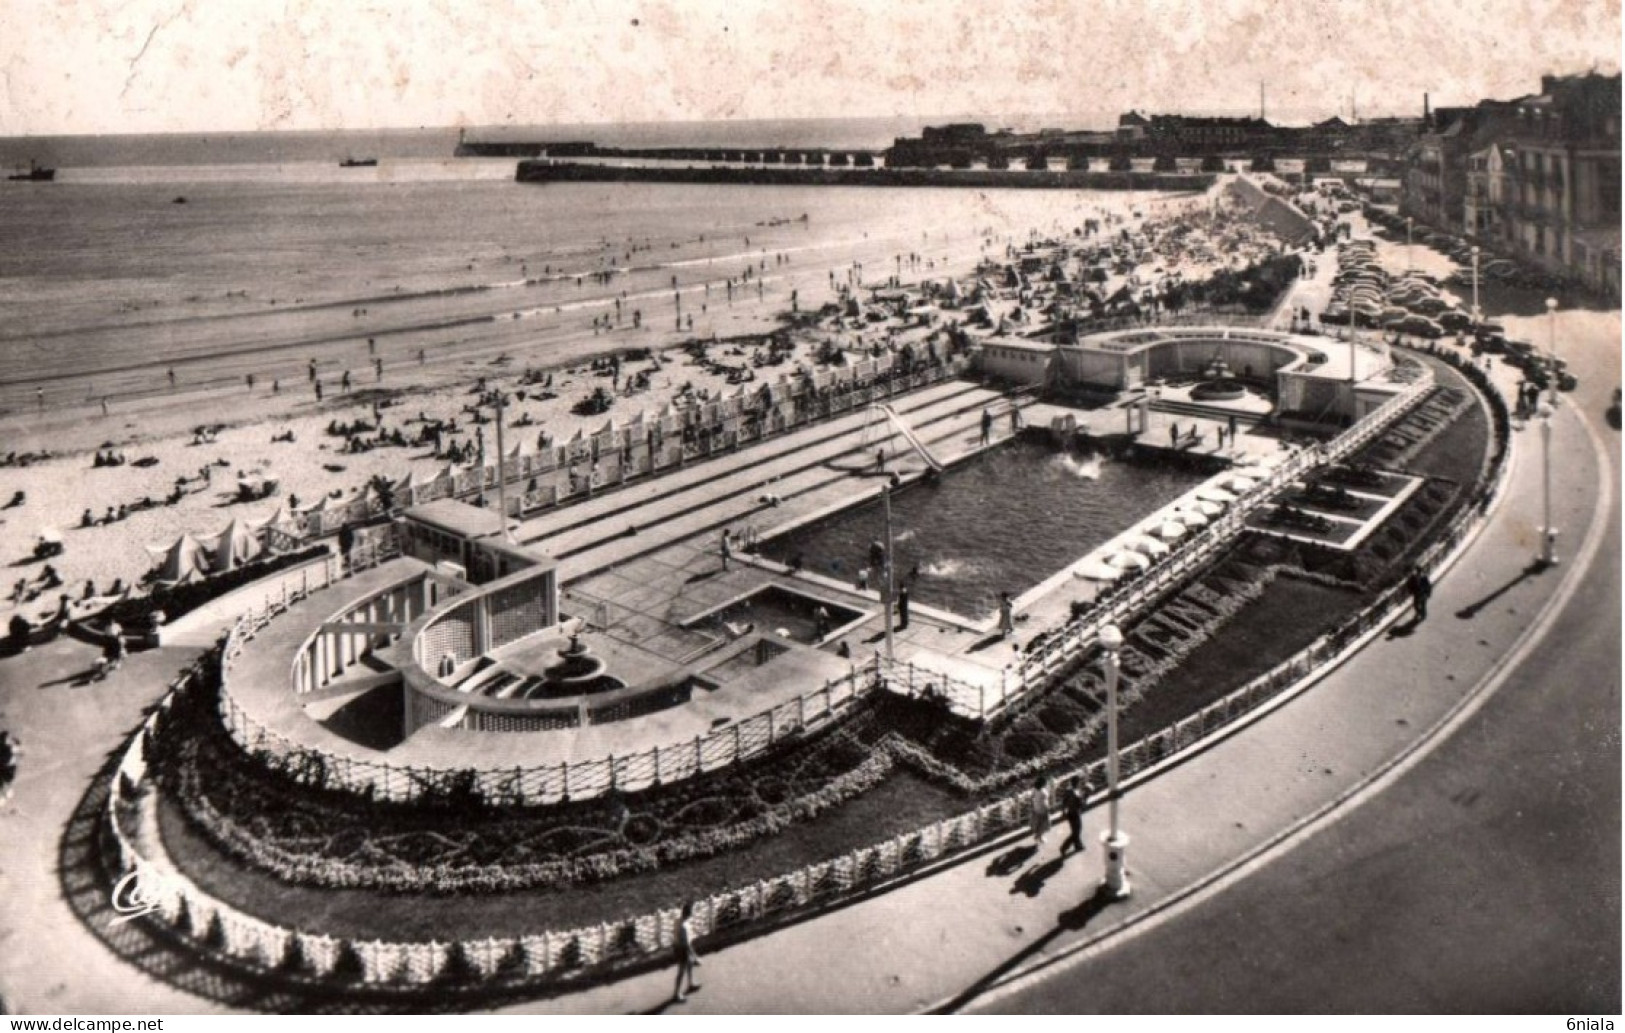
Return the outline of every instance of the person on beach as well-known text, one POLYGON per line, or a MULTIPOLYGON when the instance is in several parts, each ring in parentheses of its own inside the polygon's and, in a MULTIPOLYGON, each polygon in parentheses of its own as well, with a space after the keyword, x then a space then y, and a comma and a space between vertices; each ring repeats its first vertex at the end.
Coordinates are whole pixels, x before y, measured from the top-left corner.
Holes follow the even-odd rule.
POLYGON ((674 932, 674 948, 678 965, 674 990, 674 1000, 679 1003, 686 1001, 686 993, 699 991, 701 987, 694 981, 694 969, 702 964, 695 945, 695 933, 693 927, 693 903, 685 903, 682 908, 674 932))
POLYGON ((1008 638, 1014 632, 1014 625, 1013 602, 1008 592, 1002 592, 1000 596, 999 609, 999 631, 1002 638, 1008 638))

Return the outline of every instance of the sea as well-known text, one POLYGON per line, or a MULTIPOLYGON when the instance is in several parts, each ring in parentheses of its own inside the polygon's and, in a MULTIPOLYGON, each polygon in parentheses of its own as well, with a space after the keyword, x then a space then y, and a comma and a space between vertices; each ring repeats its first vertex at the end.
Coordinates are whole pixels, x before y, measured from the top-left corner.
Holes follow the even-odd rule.
MULTIPOLYGON (((669 311, 675 294, 689 295, 689 308, 721 304, 727 279, 740 284, 749 266, 763 301, 788 302, 789 291, 861 262, 869 282, 901 266, 898 259, 1039 230, 1064 232, 1106 207, 1150 203, 1151 197, 1054 191, 728 186, 688 184, 519 184, 514 159, 456 158, 457 129, 8 138, 0 141, 0 166, 38 162, 58 169, 55 182, 0 182, 0 415, 59 401, 153 393, 172 369, 185 381, 240 379, 248 372, 301 379, 307 363, 365 367, 376 354, 392 363, 439 348, 525 346, 545 366, 548 336, 580 331, 615 304, 669 311), (345 159, 376 159, 376 166, 342 167, 345 159)), ((475 139, 588 139, 623 146, 766 144, 835 148, 884 147, 896 136, 919 132, 921 119, 847 119, 600 126, 524 127, 472 132, 475 139)))

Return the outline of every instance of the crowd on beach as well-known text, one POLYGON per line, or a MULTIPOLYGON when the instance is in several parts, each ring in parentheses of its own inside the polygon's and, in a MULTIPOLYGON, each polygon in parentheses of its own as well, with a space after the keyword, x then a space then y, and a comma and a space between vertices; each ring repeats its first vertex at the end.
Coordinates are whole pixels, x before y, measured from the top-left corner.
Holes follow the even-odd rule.
MULTIPOLYGON (((1023 286, 989 285, 988 263, 1018 270, 1036 242, 1066 251, 1076 279, 1100 290, 1153 290, 1170 276, 1191 276, 1272 249, 1268 235, 1249 230, 1240 214, 1206 197, 1084 212, 1064 234, 982 239, 984 269, 951 291, 926 250, 901 252, 878 283, 856 262, 827 271, 832 297, 813 308, 795 291, 777 332, 723 340, 692 337, 683 348, 667 351, 625 346, 564 368, 510 370, 508 355, 465 375, 461 385, 404 391, 375 388, 356 394, 347 370, 338 380, 340 395, 317 406, 283 391, 270 419, 239 426, 213 421, 190 434, 102 443, 88 474, 69 483, 59 477, 63 457, 24 452, 0 463, 28 470, 21 489, 29 502, 2 516, 14 540, 26 540, 31 528, 68 527, 60 564, 68 580, 110 576, 135 584, 151 565, 147 547, 172 541, 179 533, 216 534, 232 517, 259 518, 298 499, 357 498, 375 478, 397 479, 412 468, 428 474, 491 456, 495 443, 485 431, 501 393, 506 428, 539 428, 534 438, 518 433, 509 441, 543 448, 602 426, 605 410, 626 418, 670 404, 697 404, 757 379, 894 350, 922 359, 939 347, 938 334, 963 335, 972 315, 966 294, 987 283, 980 303, 1006 315, 1022 305, 1023 286), (238 492, 241 481, 256 478, 276 481, 279 495, 250 497, 238 492), (416 417, 396 420, 386 413, 411 397, 416 417), (184 454, 194 448, 209 448, 216 456, 200 466, 184 454), (125 447, 139 443, 142 465, 123 462, 125 447), (314 443, 268 454, 265 443, 314 443), (1103 269, 1104 285, 1084 272, 1103 269), (238 480, 216 477, 219 471, 236 471, 238 480), (198 470, 177 478, 175 468, 198 470)), ((765 255, 718 285, 722 294, 760 290, 764 274, 791 261, 787 256, 765 255)), ((612 326, 638 320, 638 310, 617 302, 612 326)), ((314 357, 306 366, 312 392, 323 390, 314 357)), ((1029 277, 1027 304, 1041 290, 1029 277)), ((692 293, 704 307, 709 287, 692 293)))

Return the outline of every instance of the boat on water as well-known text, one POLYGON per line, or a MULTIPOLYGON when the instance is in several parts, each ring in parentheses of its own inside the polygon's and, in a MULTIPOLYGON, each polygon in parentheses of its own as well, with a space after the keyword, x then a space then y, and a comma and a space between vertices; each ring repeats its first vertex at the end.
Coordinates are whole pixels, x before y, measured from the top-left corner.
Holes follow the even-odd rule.
POLYGON ((346 168, 367 167, 373 167, 378 165, 378 159, 374 158, 347 158, 340 162, 340 167, 346 168))
POLYGON ((19 172, 12 174, 6 178, 10 181, 50 182, 54 180, 56 173, 56 168, 42 166, 31 160, 29 169, 25 172, 19 172))

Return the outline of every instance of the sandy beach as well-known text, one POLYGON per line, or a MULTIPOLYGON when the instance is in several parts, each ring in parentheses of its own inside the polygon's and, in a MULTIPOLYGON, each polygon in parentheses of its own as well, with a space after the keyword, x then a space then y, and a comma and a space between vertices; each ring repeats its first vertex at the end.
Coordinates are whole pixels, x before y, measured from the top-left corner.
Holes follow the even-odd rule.
MULTIPOLYGON (((188 377, 206 387, 156 387, 114 400, 104 415, 92 376, 83 377, 86 395, 78 404, 50 404, 42 411, 13 413, 0 420, 9 453, 51 452, 51 458, 24 466, 0 467, 0 502, 24 492, 26 503, 0 511, 11 586, 25 577, 36 594, 21 610, 34 618, 54 610, 59 593, 82 596, 87 578, 104 592, 115 578, 135 584, 154 562, 146 547, 166 545, 185 531, 201 538, 217 534, 234 518, 261 519, 296 497, 301 508, 327 496, 353 499, 376 474, 396 479, 411 471, 427 474, 444 466, 428 446, 382 447, 360 453, 341 453, 345 438, 327 434, 328 423, 373 418, 373 403, 383 401, 383 426, 415 438, 419 414, 431 420, 457 419, 469 442, 466 406, 476 381, 528 396, 509 407, 507 447, 534 446, 542 430, 556 440, 660 408, 685 388, 716 393, 728 387, 725 377, 700 368, 679 347, 688 340, 760 335, 780 326, 794 291, 799 309, 812 310, 836 297, 835 284, 860 274, 873 287, 895 274, 895 241, 882 240, 855 245, 839 264, 764 256, 756 283, 735 286, 735 304, 712 304, 680 332, 667 327, 668 313, 613 330, 590 325, 613 308, 538 319, 498 339, 441 340, 420 365, 411 340, 356 341, 345 350, 323 352, 324 397, 318 403, 300 363, 289 374, 284 357, 269 358, 249 389, 242 371, 253 351, 223 355, 215 365, 194 363, 188 377), (576 416, 569 410, 581 398, 610 381, 589 369, 594 356, 645 349, 664 354, 662 362, 625 362, 622 378, 649 370, 649 390, 618 398, 608 415, 576 416), (60 589, 39 590, 42 563, 31 558, 36 535, 46 527, 61 532, 66 551, 50 561, 65 583, 60 589), (278 478, 280 495, 251 503, 237 500, 237 478, 246 473, 278 478), (112 523, 101 523, 110 508, 168 496, 183 476, 190 492, 176 504, 144 509, 112 523), (553 371, 552 400, 539 400, 518 382, 526 371, 553 371), (109 449, 122 455, 125 465, 96 467, 95 455, 109 449), (335 367, 348 361, 353 387, 343 393, 335 367), (201 426, 219 427, 208 442, 198 443, 192 431, 201 426), (374 357, 385 362, 381 378, 372 367, 374 357), (86 509, 98 523, 80 527, 86 509), (272 441, 291 432, 293 442, 272 441)), ((1001 260, 1006 248, 1057 230, 1050 224, 997 235, 934 233, 919 262, 899 278, 903 286, 968 276, 985 256, 1001 260)), ((1116 227, 1134 223, 1133 211, 1156 220, 1205 202, 1188 198, 1120 199, 1105 195, 1095 208, 1116 227)), ((766 378, 810 362, 813 350, 825 339, 856 346, 851 333, 818 329, 797 333, 789 364, 763 369, 766 378)), ((754 345, 715 348, 713 357, 735 365, 748 364, 754 345)), ((723 292, 720 279, 710 287, 713 300, 723 292)), ((0 610, 14 609, 9 590, 0 610)))

